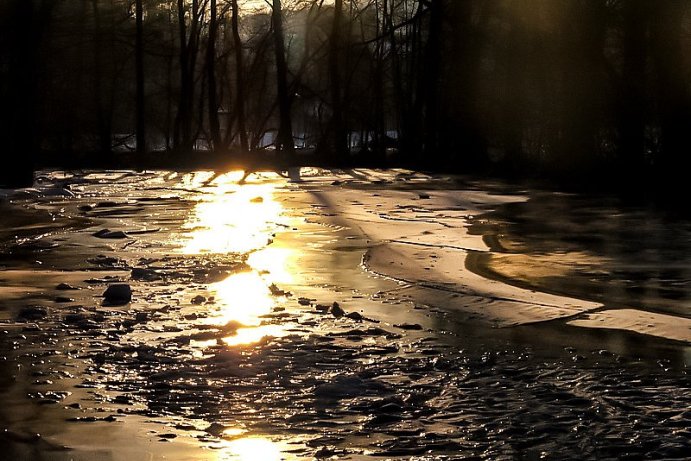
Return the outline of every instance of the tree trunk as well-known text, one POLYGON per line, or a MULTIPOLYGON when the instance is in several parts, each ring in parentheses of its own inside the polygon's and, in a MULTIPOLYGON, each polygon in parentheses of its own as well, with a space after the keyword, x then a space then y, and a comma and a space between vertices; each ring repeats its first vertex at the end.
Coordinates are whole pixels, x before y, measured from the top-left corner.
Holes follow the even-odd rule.
POLYGON ((443 17, 443 5, 442 0, 432 0, 429 5, 429 26, 427 43, 425 47, 424 64, 421 68, 421 74, 418 79, 422 87, 417 96, 423 99, 424 111, 422 141, 423 139, 422 150, 423 158, 428 160, 437 157, 439 145, 438 138, 439 134, 438 93, 440 73, 442 21, 443 17))
POLYGON ((627 176, 633 174, 637 176, 642 173, 645 161, 645 114, 646 98, 645 94, 646 78, 646 41, 648 14, 646 0, 629 0, 623 4, 624 10, 624 27, 623 72, 621 98, 618 106, 620 143, 619 162, 627 176))
POLYGON ((273 9, 272 14, 275 56, 276 64, 277 92, 280 120, 279 128, 277 137, 276 148, 278 152, 284 154, 288 159, 292 158, 294 151, 294 145, 292 129, 291 106, 291 98, 289 94, 287 80, 287 67, 285 55, 285 48, 283 32, 282 9, 280 0, 273 0, 273 9))
POLYGON ((104 31, 101 16, 101 11, 99 7, 99 0, 92 0, 92 10, 94 18, 94 23, 95 33, 99 37, 95 41, 93 48, 94 84, 94 106, 96 114, 97 129, 99 140, 99 147, 100 153, 110 160, 112 156, 112 111, 110 107, 107 108, 104 102, 104 91, 103 84, 104 68, 102 56, 104 52, 110 48, 105 46, 103 38, 104 33, 111 34, 112 30, 104 31))
POLYGON ((144 62, 143 14, 143 0, 136 0, 136 42, 135 46, 136 88, 136 145, 137 153, 142 154, 146 153, 147 149, 146 144, 146 120, 145 97, 144 62))
POLYGON ((196 34, 198 1, 193 0, 192 4, 190 25, 188 31, 185 14, 185 0, 178 0, 177 5, 180 48, 179 58, 180 76, 180 88, 178 108, 175 124, 175 147, 179 153, 188 153, 192 150, 194 143, 192 133, 194 86, 194 73, 196 61, 196 34))
POLYGON ((3 105, 0 120, 0 141, 3 145, 3 151, 5 166, 0 169, 0 187, 24 187, 31 186, 33 182, 33 159, 39 148, 37 95, 38 87, 37 74, 39 62, 39 50, 44 30, 49 20, 54 3, 42 1, 38 3, 25 0, 14 0, 6 7, 9 11, 4 32, 8 41, 10 53, 7 59, 7 77, 5 82, 0 83, 0 101, 3 105))
POLYGON ((685 156, 689 155, 691 144, 688 134, 688 128, 691 121, 691 98, 685 79, 685 73, 681 70, 683 66, 682 39, 683 30, 682 23, 685 11, 688 7, 686 0, 671 0, 660 3, 656 10, 651 29, 652 43, 657 81, 657 90, 660 124, 661 151, 657 160, 657 168, 669 187, 679 187, 686 170, 683 166, 685 156))
MULTIPOLYGON (((386 0, 383 2, 384 14, 380 15, 379 2, 375 0, 376 22, 376 35, 378 38, 375 50, 373 70, 374 90, 374 120, 372 134, 373 132, 371 147, 376 163, 383 163, 386 158, 386 120, 385 97, 384 70, 385 64, 384 59, 383 44, 384 40, 383 35, 386 30, 385 17, 386 0)), ((368 147, 371 145, 367 142, 368 147)))
POLYGON ((231 6, 232 12, 231 24, 235 49, 236 73, 236 106, 238 133, 240 140, 240 147, 242 152, 245 153, 249 151, 249 147, 246 127, 245 106, 244 62, 242 44, 239 32, 239 10, 237 0, 232 0, 231 6))
POLYGON ((206 68, 207 66, 208 102, 208 114, 211 143, 211 148, 215 151, 220 149, 221 143, 220 124, 218 114, 219 109, 217 88, 216 75, 216 46, 218 26, 217 15, 217 0, 210 0, 210 14, 208 38, 206 68))
POLYGON ((334 9, 330 42, 330 48, 328 60, 332 116, 331 121, 331 141, 330 152, 332 160, 337 164, 341 164, 347 162, 349 154, 348 144, 343 111, 342 82, 341 75, 341 57, 344 52, 342 36, 343 26, 343 0, 334 0, 334 9))

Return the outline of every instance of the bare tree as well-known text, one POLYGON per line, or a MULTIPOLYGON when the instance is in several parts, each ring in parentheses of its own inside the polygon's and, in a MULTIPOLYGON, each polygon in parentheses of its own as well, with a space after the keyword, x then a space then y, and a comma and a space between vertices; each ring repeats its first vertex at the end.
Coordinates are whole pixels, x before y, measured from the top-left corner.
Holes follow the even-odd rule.
POLYGON ((216 47, 218 32, 218 19, 217 0, 210 0, 209 11, 209 20, 207 44, 207 55, 206 60, 208 100, 207 102, 209 127, 211 142, 211 146, 213 150, 218 150, 221 145, 220 123, 218 113, 219 108, 216 73, 216 64, 217 58, 216 51, 216 47))
POLYGON ((289 94, 287 79, 287 68, 285 52, 282 11, 281 0, 273 0, 272 16, 276 67, 276 74, 277 94, 280 118, 279 128, 276 143, 276 147, 279 152, 284 153, 290 157, 293 153, 294 147, 292 128, 291 107, 291 98, 289 94))
POLYGON ((344 27, 343 20, 343 0, 334 0, 332 26, 330 40, 329 63, 330 98, 332 115, 331 120, 330 138, 331 159, 337 163, 341 163, 346 162, 349 156, 348 139, 343 110, 343 98, 341 60, 344 52, 343 45, 343 31, 344 27))
POLYGON ((249 151, 249 146, 247 133, 245 109, 246 105, 245 96, 244 63, 243 49, 239 29, 239 10, 237 0, 231 0, 231 7, 232 11, 231 24, 235 50, 236 78, 236 95, 235 99, 237 119, 238 131, 241 151, 245 153, 249 151))
POLYGON ((135 6, 136 12, 136 40, 135 47, 136 87, 136 144, 137 152, 141 154, 146 152, 146 127, 145 88, 144 61, 143 7, 143 0, 136 0, 135 6))

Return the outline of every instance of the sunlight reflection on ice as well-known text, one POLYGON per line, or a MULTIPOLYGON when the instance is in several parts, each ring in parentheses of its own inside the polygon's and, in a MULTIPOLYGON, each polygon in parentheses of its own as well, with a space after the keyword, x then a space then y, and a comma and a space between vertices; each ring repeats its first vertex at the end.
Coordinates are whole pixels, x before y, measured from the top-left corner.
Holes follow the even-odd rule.
POLYGON ((209 290, 214 293, 219 311, 211 314, 209 321, 217 325, 225 325, 232 321, 242 325, 234 335, 224 338, 223 342, 228 345, 247 344, 255 343, 268 336, 284 336, 285 327, 266 323, 263 317, 271 313, 277 299, 269 288, 272 283, 289 283, 294 280, 288 269, 288 262, 294 250, 287 248, 275 248, 266 246, 283 214, 282 205, 274 200, 275 184, 264 182, 245 184, 237 184, 244 175, 240 170, 221 175, 214 179, 212 173, 203 172, 187 175, 182 182, 187 186, 207 193, 201 194, 190 218, 183 227, 187 232, 182 243, 182 252, 186 254, 200 254, 205 253, 218 254, 251 252, 246 263, 254 270, 235 274, 222 281, 209 286, 209 290))
POLYGON ((214 323, 223 325, 235 320, 246 327, 238 329, 234 335, 223 338, 224 343, 228 345, 249 344, 257 342, 263 338, 269 336, 277 337, 285 335, 285 327, 281 325, 262 325, 262 316, 270 313, 275 304, 275 300, 267 286, 266 282, 257 272, 243 272, 229 277, 223 281, 211 286, 221 304, 221 310, 217 316, 211 317, 214 323))
MULTIPOLYGON (((183 227, 190 231, 182 249, 184 254, 247 252, 259 248, 267 243, 272 227, 279 219, 283 210, 280 204, 273 199, 274 184, 247 184, 241 185, 236 182, 242 177, 242 172, 233 172, 220 176, 211 182, 209 194, 205 194, 195 207, 192 218, 183 227)), ((201 176, 202 179, 187 179, 191 186, 198 189, 212 176, 201 176)))
POLYGON ((270 324, 272 325, 265 325, 249 328, 242 328, 238 329, 235 335, 223 338, 223 343, 230 346, 245 344, 251 344, 256 343, 267 337, 271 337, 275 338, 285 336, 286 334, 286 329, 284 325, 270 324))
POLYGON ((227 442, 218 459, 225 461, 253 461, 257 460, 268 461, 279 461, 284 459, 278 445, 265 437, 250 437, 240 438, 227 442))
POLYGON ((231 276, 220 282, 210 286, 221 305, 219 316, 214 318, 214 323, 225 324, 233 320, 247 326, 258 326, 261 322, 260 316, 270 313, 275 301, 263 278, 255 272, 242 272, 231 276))
POLYGON ((247 262, 251 267, 261 272, 267 272, 270 279, 273 283, 290 283, 294 282, 294 278, 289 269, 288 263, 293 258, 294 250, 283 247, 268 247, 250 255, 247 262))

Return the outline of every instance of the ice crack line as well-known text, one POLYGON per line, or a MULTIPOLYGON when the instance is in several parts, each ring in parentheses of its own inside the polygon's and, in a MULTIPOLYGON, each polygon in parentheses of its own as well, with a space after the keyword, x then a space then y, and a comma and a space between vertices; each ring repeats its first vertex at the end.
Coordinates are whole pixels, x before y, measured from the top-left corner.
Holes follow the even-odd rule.
POLYGON ((392 239, 385 242, 400 244, 432 248, 447 249, 451 249, 464 251, 468 253, 491 253, 491 250, 481 250, 475 249, 459 246, 443 244, 435 244, 420 242, 416 242, 396 239, 392 239))

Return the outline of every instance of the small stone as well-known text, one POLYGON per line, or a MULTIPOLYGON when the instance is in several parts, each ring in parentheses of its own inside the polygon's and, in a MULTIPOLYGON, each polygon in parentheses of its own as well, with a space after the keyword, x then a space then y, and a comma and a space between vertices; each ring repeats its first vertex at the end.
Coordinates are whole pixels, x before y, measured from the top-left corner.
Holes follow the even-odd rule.
POLYGON ((132 293, 131 288, 128 284, 112 284, 107 288, 103 294, 106 303, 113 306, 126 304, 130 302, 132 297, 132 293))
POLYGON ((219 423, 213 423, 205 429, 205 433, 206 432, 216 437, 220 437, 227 428, 227 427, 219 423))
POLYGON ((148 320, 148 313, 146 312, 137 312, 135 316, 136 321, 140 322, 144 322, 148 320))
POLYGON ((345 312, 340 306, 337 302, 334 302, 331 307, 330 312, 333 316, 338 318, 343 316, 344 314, 345 316, 345 312))
POLYGON ((422 192, 418 194, 418 195, 420 199, 429 199, 430 197, 430 195, 426 193, 422 192))
POLYGON ((303 306, 308 306, 310 305, 312 300, 308 298, 301 297, 299 298, 298 299, 298 304, 302 305, 303 306))
POLYGON ((56 290, 79 290, 79 288, 73 286, 65 283, 61 283, 56 286, 56 290))
POLYGON ((63 319, 63 322, 67 324, 77 324, 86 320, 87 320, 85 314, 81 313, 69 313, 71 314, 66 314, 63 319))
POLYGON ((394 326, 396 327, 405 330, 422 330, 422 326, 419 324, 414 324, 404 323, 402 324, 398 324, 394 326))
POLYGON ((203 303, 206 301, 206 297, 202 296, 203 295, 198 295, 194 297, 193 297, 191 301, 192 304, 198 305, 203 303))
POLYGON ((322 459, 329 458, 335 455, 336 453, 335 449, 333 447, 329 447, 323 446, 325 447, 322 447, 316 451, 314 456, 318 459, 322 459))
POLYGON ((356 312, 353 312, 346 314, 346 317, 353 320, 357 321, 361 321, 363 320, 363 316, 360 313, 356 312))
POLYGON ((129 397, 125 395, 118 395, 111 401, 116 404, 127 405, 131 405, 133 400, 129 397))
POLYGON ((136 280, 140 280, 151 281, 160 279, 161 275, 152 269, 135 267, 131 271, 131 278, 136 280))
POLYGON ((100 208, 109 207, 113 207, 118 206, 118 203, 114 201, 101 201, 103 202, 98 202, 96 205, 96 207, 100 208))
MULTIPOLYGON (((120 266, 122 262, 117 258, 104 255, 97 255, 96 257, 87 259, 89 263, 103 267, 115 267, 120 266)), ((109 277, 104 277, 103 280, 106 281, 109 277)), ((88 284, 92 282, 87 281, 88 284)))
POLYGON ((44 318, 48 315, 48 311, 45 307, 37 306, 29 306, 21 309, 17 316, 17 320, 26 320, 30 321, 39 320, 44 318))
POLYGON ((269 286, 270 293, 274 296, 286 296, 287 292, 279 288, 273 283, 269 286))
POLYGON ((108 229, 102 229, 92 234, 94 237, 106 239, 123 239, 128 237, 127 234, 121 231, 111 231, 108 229))
POLYGON ((249 201, 252 203, 263 203, 264 199, 262 198, 264 197, 258 196, 253 198, 249 201))

